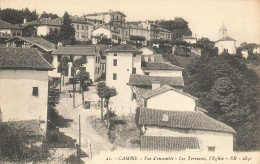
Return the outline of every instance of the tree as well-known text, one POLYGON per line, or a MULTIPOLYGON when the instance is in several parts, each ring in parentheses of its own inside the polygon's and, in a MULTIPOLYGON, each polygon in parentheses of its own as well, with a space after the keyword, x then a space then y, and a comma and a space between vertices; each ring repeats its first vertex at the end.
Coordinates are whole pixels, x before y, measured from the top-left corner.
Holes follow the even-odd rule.
POLYGON ((92 37, 96 39, 98 44, 109 45, 113 44, 112 43, 112 41, 109 37, 108 39, 107 36, 103 34, 98 34, 100 35, 92 36, 92 37))
POLYGON ((72 66, 72 68, 71 68, 73 71, 73 106, 75 109, 75 99, 76 83, 76 78, 75 76, 77 71, 81 69, 82 69, 83 65, 87 63, 87 59, 84 57, 80 57, 82 58, 79 58, 73 61, 72 66))
POLYGON ((101 101, 99 102, 101 102, 100 107, 101 105, 101 121, 105 120, 103 118, 103 110, 104 100, 105 96, 106 96, 104 91, 105 91, 106 86, 105 82, 98 82, 96 89, 97 87, 97 94, 99 97, 101 101))
POLYGON ((40 18, 49 18, 54 19, 58 18, 58 15, 57 14, 47 13, 45 11, 41 14, 40 18))
POLYGON ((253 150, 260 149, 259 138, 249 136, 251 135, 245 133, 245 129, 255 131, 255 127, 259 126, 259 112, 257 100, 257 93, 259 90, 259 79, 255 71, 248 68, 246 62, 235 56, 227 54, 217 55, 206 52, 208 53, 203 53, 201 57, 194 60, 186 67, 184 72, 185 90, 193 95, 198 97, 201 105, 207 110, 209 115, 233 127, 237 132, 235 140, 237 141, 235 147, 236 150, 253 150), (244 139, 248 140, 248 143, 242 142, 244 139))
POLYGON ((58 44, 58 42, 62 41, 60 32, 58 31, 50 31, 49 34, 45 35, 47 36, 42 37, 50 42, 55 43, 53 44, 58 44))
POLYGON ((75 30, 72 26, 70 16, 67 11, 66 13, 65 11, 63 18, 63 22, 60 29, 61 38, 64 43, 70 44, 74 42, 75 40, 75 30))
POLYGON ((182 18, 180 17, 175 17, 175 19, 173 20, 162 20, 157 23, 160 25, 161 25, 161 27, 166 29, 170 31, 171 31, 172 35, 172 39, 184 38, 182 37, 185 36, 191 36, 192 34, 192 33, 188 25, 188 22, 182 18))
POLYGON ((46 149, 42 147, 35 146, 35 143, 40 142, 42 142, 43 138, 43 136, 29 136, 29 131, 24 128, 17 126, 15 122, 10 122, 6 123, 1 123, 0 126, 0 132, 1 130, 0 139, 0 162, 2 163, 6 162, 17 163, 28 163, 34 161, 38 161, 42 160, 47 159, 48 155, 49 155, 46 149))
POLYGON ((84 92, 88 87, 90 85, 89 78, 89 73, 82 69, 80 70, 79 70, 76 76, 76 78, 79 82, 80 84, 80 88, 82 96, 82 105, 86 104, 84 102, 84 92))
POLYGON ((38 19, 38 15, 36 11, 37 10, 31 11, 27 8, 20 10, 12 9, 9 8, 1 10, 1 18, 2 20, 12 24, 22 24, 24 20, 25 17, 27 20, 27 22, 33 21, 38 19))
POLYGON ((58 66, 58 70, 59 69, 61 73, 60 78, 60 92, 61 90, 61 85, 62 75, 63 77, 63 87, 64 85, 64 78, 66 71, 68 71, 69 64, 68 66, 68 64, 70 60, 67 56, 63 56, 60 61, 58 66))
POLYGON ((116 96, 117 94, 117 93, 116 89, 112 87, 113 88, 111 88, 107 86, 103 88, 104 95, 105 101, 105 105, 107 109, 107 124, 109 128, 110 122, 110 115, 109 115, 111 111, 109 109, 109 104, 110 98, 116 96))

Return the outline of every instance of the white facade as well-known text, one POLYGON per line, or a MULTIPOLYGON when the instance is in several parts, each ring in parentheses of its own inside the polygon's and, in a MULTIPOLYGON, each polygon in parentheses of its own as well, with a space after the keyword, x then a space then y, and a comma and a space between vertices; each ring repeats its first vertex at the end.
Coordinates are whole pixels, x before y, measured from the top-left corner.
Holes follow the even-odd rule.
POLYGON ((247 59, 248 57, 248 50, 242 50, 241 53, 243 57, 247 59))
POLYGON ((52 31, 58 30, 61 28, 57 26, 45 25, 39 25, 41 26, 36 26, 37 30, 37 35, 39 36, 43 35, 41 36, 45 36, 49 34, 51 30, 52 31))
POLYGON ((257 47, 253 49, 253 53, 257 53, 260 54, 260 47, 257 47))
POLYGON ((226 52, 230 54, 236 54, 236 41, 234 40, 220 40, 216 42, 215 43, 215 47, 219 48, 218 49, 218 54, 220 54, 224 52, 226 52))
POLYGON ((73 26, 75 30, 75 36, 76 40, 85 41, 90 39, 92 34, 93 27, 94 26, 89 23, 88 24, 86 23, 87 24, 79 23, 72 23, 73 26))
POLYGON ((163 93, 153 96, 146 100, 146 106, 144 107, 148 108, 157 109, 175 111, 195 111, 196 103, 196 99, 188 96, 184 94, 174 90, 170 90, 163 93), (161 103, 158 103, 159 102, 161 103))
POLYGON ((134 112, 136 108, 136 103, 131 101, 132 92, 131 87, 127 84, 129 80, 130 74, 132 74, 135 69, 136 74, 143 74, 143 72, 141 68, 141 55, 136 53, 135 58, 132 52, 122 52, 114 53, 110 52, 107 54, 106 67, 106 83, 108 86, 115 87, 118 93, 119 94, 110 100, 114 103, 110 105, 112 106, 112 108, 118 112, 123 112, 125 113, 134 112), (115 61, 117 62, 116 66, 114 66, 115 61), (116 75, 116 80, 115 78, 116 75))
POLYGON ((103 27, 100 27, 92 31, 92 35, 94 36, 98 36, 98 35, 102 34, 113 41, 114 43, 118 43, 119 34, 115 33, 110 30, 107 29, 103 27))
MULTIPOLYGON (((102 72, 100 67, 101 63, 100 65, 101 58, 99 53, 98 52, 96 56, 86 56, 87 63, 82 66, 85 68, 86 68, 86 72, 89 72, 90 79, 92 79, 92 81, 96 81, 99 77, 101 77, 102 72)), ((55 70, 49 72, 49 75, 53 77, 60 77, 60 73, 58 71, 58 64, 59 66, 58 57, 59 55, 54 55, 53 56, 53 66, 57 69, 53 69, 55 70)), ((72 72, 72 62, 69 62, 68 74, 66 76, 65 74, 65 79, 68 80, 68 78, 72 78, 73 76, 71 72, 72 72)), ((66 57, 70 58, 70 56, 73 56, 74 60, 75 60, 82 57, 82 56, 72 55, 60 55, 61 56, 68 56, 66 57)))
POLYGON ((231 133, 218 132, 202 130, 191 130, 181 129, 171 128, 167 128, 152 126, 147 126, 146 129, 145 135, 148 136, 162 136, 181 137, 195 137, 198 139, 200 147, 200 151, 203 152, 208 152, 209 147, 213 147, 215 148, 215 152, 219 153, 226 152, 233 152, 233 134, 231 133))
POLYGON ((40 120, 44 122, 40 124, 42 128, 46 133, 47 117, 47 113, 48 91, 48 71, 21 70, 0 70, 0 88, 1 92, 0 97, 0 105, 2 116, 3 121, 7 121, 30 120, 40 120), (33 95, 33 87, 38 87, 38 96, 33 95))
POLYGON ((195 44, 197 41, 197 39, 195 38, 183 38, 183 42, 184 41, 191 44, 195 44))

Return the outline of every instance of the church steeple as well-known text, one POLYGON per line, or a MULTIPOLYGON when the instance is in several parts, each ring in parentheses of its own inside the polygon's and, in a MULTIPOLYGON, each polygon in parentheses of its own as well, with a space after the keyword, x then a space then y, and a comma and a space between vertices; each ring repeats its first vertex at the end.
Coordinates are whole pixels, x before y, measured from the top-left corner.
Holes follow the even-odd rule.
POLYGON ((227 37, 227 30, 224 24, 224 21, 220 29, 219 30, 219 35, 220 39, 223 38, 227 37))

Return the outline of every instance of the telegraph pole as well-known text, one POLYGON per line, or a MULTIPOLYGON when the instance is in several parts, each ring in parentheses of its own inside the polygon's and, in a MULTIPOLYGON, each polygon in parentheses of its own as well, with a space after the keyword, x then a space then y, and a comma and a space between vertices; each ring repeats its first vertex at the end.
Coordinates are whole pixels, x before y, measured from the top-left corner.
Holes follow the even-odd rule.
POLYGON ((80 164, 81 152, 81 127, 80 118, 80 114, 79 117, 79 143, 78 150, 79 148, 78 153, 79 153, 78 156, 78 163, 80 164))

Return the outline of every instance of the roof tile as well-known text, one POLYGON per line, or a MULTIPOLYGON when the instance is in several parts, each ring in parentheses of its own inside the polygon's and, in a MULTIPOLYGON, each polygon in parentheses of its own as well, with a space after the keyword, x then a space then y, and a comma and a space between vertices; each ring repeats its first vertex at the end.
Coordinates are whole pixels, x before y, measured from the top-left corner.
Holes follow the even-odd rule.
POLYGON ((140 107, 139 124, 142 125, 161 126, 173 128, 190 129, 213 131, 222 132, 235 133, 235 130, 229 126, 208 116, 207 115, 200 112, 192 111, 172 111, 162 110, 156 109, 144 108, 140 107), (168 115, 168 120, 170 120, 166 122, 161 120, 164 113, 168 115))
POLYGON ((45 60, 37 49, 31 48, 18 48, 4 47, 0 47, 0 69, 13 69, 17 70, 17 69, 36 70, 45 70, 45 71, 54 69, 52 65, 51 65, 45 60))

